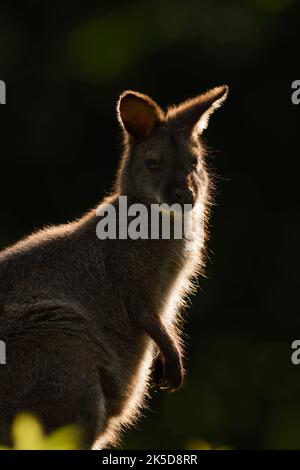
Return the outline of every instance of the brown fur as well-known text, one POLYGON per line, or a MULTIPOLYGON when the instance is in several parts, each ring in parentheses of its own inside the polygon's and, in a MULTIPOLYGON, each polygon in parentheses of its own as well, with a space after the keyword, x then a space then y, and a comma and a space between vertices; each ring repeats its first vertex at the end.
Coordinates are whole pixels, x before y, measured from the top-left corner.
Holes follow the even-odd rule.
POLYGON ((154 355, 159 351, 155 366, 155 379, 162 389, 175 390, 183 380, 182 351, 178 321, 179 311, 192 287, 192 279, 201 270, 210 183, 203 156, 199 124, 227 95, 227 86, 215 89, 164 114, 157 104, 145 95, 133 92, 123 92, 118 105, 118 116, 124 129, 125 147, 113 193, 100 204, 112 203, 118 209, 118 199, 121 194, 128 196, 128 203, 142 202, 149 207, 151 203, 166 202, 193 203, 197 223, 191 239, 151 240, 99 240, 96 236, 96 226, 99 220, 94 210, 70 224, 46 228, 28 237, 0 253, 0 339, 7 343, 7 364, 0 366, 0 443, 10 443, 10 426, 15 415, 21 411, 31 411, 42 420, 47 431, 69 423, 79 423, 85 431, 85 447, 103 447, 114 443, 122 428, 134 422, 147 395, 154 355))

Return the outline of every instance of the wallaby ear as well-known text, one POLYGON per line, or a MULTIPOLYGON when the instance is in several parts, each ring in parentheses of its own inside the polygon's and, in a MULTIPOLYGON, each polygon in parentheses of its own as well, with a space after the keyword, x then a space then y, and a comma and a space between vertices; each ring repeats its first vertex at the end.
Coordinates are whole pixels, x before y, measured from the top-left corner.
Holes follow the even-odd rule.
POLYGON ((202 133, 203 129, 207 128, 210 115, 219 107, 220 107, 227 97, 229 88, 226 84, 222 86, 216 87, 204 93, 193 99, 188 100, 176 107, 170 108, 167 115, 167 119, 170 123, 179 127, 197 131, 198 133, 202 133))
POLYGON ((148 96, 134 91, 124 91, 120 97, 117 110, 120 123, 131 136, 136 138, 147 135, 158 125, 162 118, 163 113, 157 104, 148 96))

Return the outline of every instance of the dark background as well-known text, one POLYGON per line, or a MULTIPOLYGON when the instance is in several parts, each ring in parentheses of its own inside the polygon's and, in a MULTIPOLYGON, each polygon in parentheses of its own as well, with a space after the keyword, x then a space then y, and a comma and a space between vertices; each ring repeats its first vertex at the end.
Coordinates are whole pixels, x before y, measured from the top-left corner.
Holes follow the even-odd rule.
POLYGON ((110 190, 120 153, 121 141, 115 110, 117 97, 127 87, 147 93, 164 106, 182 101, 218 84, 228 83, 231 91, 227 103, 212 118, 205 136, 211 149, 211 161, 217 175, 217 194, 211 222, 210 259, 205 278, 200 280, 201 289, 188 313, 187 334, 187 376, 183 388, 174 395, 155 394, 138 428, 126 433, 123 446, 127 448, 195 448, 227 446, 235 448, 300 448, 300 368, 291 364, 291 342, 300 338, 299 303, 299 153, 298 142, 300 107, 291 103, 291 83, 298 78, 299 61, 298 36, 300 5, 298 1, 288 0, 217 1, 213 0, 169 0, 114 2, 105 4, 98 1, 68 2, 53 0, 17 2, 0 0, 0 78, 7 84, 7 104, 0 107, 1 165, 0 202, 0 244, 4 247, 41 226, 71 220, 92 207, 110 190))

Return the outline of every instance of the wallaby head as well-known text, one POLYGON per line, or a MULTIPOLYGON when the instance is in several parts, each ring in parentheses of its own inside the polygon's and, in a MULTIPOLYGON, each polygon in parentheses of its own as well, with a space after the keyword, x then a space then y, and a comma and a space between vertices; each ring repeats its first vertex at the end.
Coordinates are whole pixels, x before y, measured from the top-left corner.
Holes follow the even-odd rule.
POLYGON ((171 107, 165 112, 149 96, 133 91, 125 91, 120 97, 118 104, 118 117, 124 131, 126 148, 117 179, 117 189, 121 194, 125 194, 144 203, 190 204, 194 206, 198 199, 206 193, 207 181, 203 158, 204 150, 201 140, 201 133, 207 125, 209 117, 215 109, 221 105, 226 98, 229 88, 225 85, 217 87, 190 100, 185 101, 181 105, 171 107))

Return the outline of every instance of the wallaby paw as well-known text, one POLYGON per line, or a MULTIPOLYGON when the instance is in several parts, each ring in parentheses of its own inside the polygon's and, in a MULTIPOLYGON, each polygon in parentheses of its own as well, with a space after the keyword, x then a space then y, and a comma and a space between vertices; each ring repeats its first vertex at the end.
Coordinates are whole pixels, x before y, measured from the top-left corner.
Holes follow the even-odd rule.
POLYGON ((176 390, 181 386, 183 382, 183 378, 184 374, 183 369, 181 363, 170 363, 166 362, 164 365, 164 379, 161 388, 169 392, 172 392, 176 390))
POLYGON ((153 366, 153 371, 152 376, 154 384, 160 389, 165 391, 172 392, 178 389, 182 385, 183 379, 184 374, 182 366, 180 362, 172 363, 165 362, 160 354, 155 360, 153 366))
POLYGON ((159 388, 160 388, 161 384, 164 380, 164 368, 162 356, 159 353, 158 356, 154 359, 152 369, 152 376, 153 384, 159 388))

